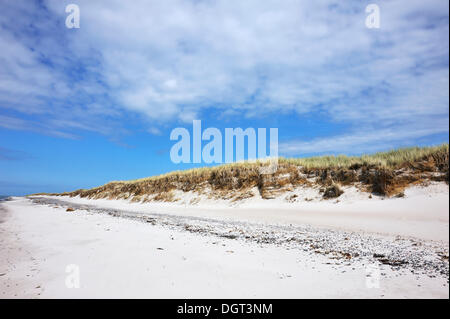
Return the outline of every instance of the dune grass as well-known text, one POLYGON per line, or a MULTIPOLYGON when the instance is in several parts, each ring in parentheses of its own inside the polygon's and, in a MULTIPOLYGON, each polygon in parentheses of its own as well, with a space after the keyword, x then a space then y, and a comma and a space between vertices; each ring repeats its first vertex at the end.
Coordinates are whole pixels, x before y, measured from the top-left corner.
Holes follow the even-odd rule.
MULTIPOLYGON (((226 199, 232 198, 239 199, 252 188, 257 187, 262 198, 267 199, 271 198, 300 185, 328 187, 335 185, 353 185, 357 183, 362 191, 391 196, 399 194, 410 184, 422 182, 427 180, 448 182, 449 144, 443 144, 438 146, 401 148, 385 152, 355 156, 320 156, 305 158, 278 158, 278 169, 272 174, 263 174, 260 167, 267 165, 267 161, 253 161, 242 162, 170 172, 166 174, 133 180, 123 181, 114 181, 88 190, 84 189, 52 195, 63 195, 93 198, 125 199, 132 198, 136 201, 143 200, 174 201, 170 192, 175 189, 185 192, 190 191, 202 192, 206 189, 212 189, 213 196, 226 199)), ((329 190, 335 195, 339 196, 339 188, 329 190)))
MULTIPOLYGON (((348 156, 344 155, 332 156, 320 156, 305 158, 286 158, 280 157, 278 163, 281 165, 285 164, 299 166, 310 169, 341 168, 347 168, 356 165, 372 165, 383 168, 389 168, 393 169, 403 164, 415 162, 425 157, 437 154, 449 153, 449 145, 448 143, 436 146, 400 148, 384 152, 380 152, 358 156, 348 156)), ((260 161, 254 162, 241 162, 209 167, 204 167, 172 172, 160 175, 133 180, 123 181, 111 181, 110 183, 134 183, 186 175, 191 176, 203 177, 209 175, 213 172, 219 174, 224 171, 248 169, 255 169, 260 166, 266 165, 267 162, 260 161)))
POLYGON ((387 168, 395 168, 400 165, 406 163, 412 163, 430 155, 447 152, 449 151, 449 144, 441 144, 443 145, 428 147, 417 147, 401 148, 384 152, 378 152, 370 155, 354 156, 338 155, 340 156, 322 156, 306 158, 298 158, 282 159, 281 162, 285 162, 296 165, 303 166, 309 168, 324 168, 349 167, 353 165, 374 165, 387 168))

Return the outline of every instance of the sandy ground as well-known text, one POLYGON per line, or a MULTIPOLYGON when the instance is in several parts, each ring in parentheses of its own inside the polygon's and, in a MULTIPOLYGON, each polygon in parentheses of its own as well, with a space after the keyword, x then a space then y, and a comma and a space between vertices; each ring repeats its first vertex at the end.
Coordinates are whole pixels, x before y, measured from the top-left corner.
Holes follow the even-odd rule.
POLYGON ((224 201, 216 201, 201 197, 200 203, 191 205, 193 199, 198 199, 198 195, 187 193, 176 195, 180 200, 174 203, 133 203, 128 200, 109 200, 103 199, 93 200, 77 197, 58 197, 73 203, 96 205, 100 207, 124 209, 137 212, 152 212, 188 216, 192 216, 273 224, 298 225, 308 224, 320 227, 394 235, 408 236, 428 240, 449 241, 449 186, 444 183, 433 183, 427 187, 415 186, 405 190, 405 198, 387 198, 374 196, 369 200, 369 194, 360 192, 352 187, 345 189, 345 193, 339 199, 339 203, 334 200, 320 200, 322 195, 316 190, 310 188, 296 191, 272 200, 264 200, 256 196, 250 199, 235 203, 224 201), (294 194, 298 195, 298 202, 289 202, 284 199, 294 194), (315 199, 307 202, 304 198, 315 199))
MULTIPOLYGON (((392 218, 381 213, 380 221, 372 216, 375 232, 385 233, 385 237, 366 240, 374 246, 396 245, 399 235, 392 236, 400 227, 396 220, 406 220, 406 228, 416 223, 431 228, 419 233, 418 240, 405 248, 414 250, 419 241, 429 243, 421 248, 424 252, 431 251, 423 258, 438 258, 434 252, 445 250, 447 261, 447 276, 388 265, 366 258, 336 258, 298 246, 292 246, 277 242, 262 242, 229 238, 187 231, 171 226, 166 219, 156 224, 102 214, 88 209, 77 209, 73 212, 66 212, 66 206, 34 203, 25 198, 14 198, 14 200, 2 203, 0 213, 0 298, 216 298, 435 298, 448 298, 448 240, 441 233, 430 239, 433 227, 437 233, 446 230, 448 236, 448 211, 431 212, 431 217, 412 214, 410 219, 404 216, 392 218), (384 222, 386 230, 379 228, 384 222)), ((108 205, 119 206, 124 205, 130 212, 140 207, 124 203, 95 201, 95 205, 102 206, 108 212, 108 205)), ((344 227, 333 219, 326 225, 330 212, 326 212, 317 224, 323 226, 344 227)), ((232 210, 220 207, 213 217, 230 218, 232 210)), ((245 209, 252 211, 255 207, 243 207, 243 211, 232 209, 250 220, 259 216, 245 213, 245 209)), ((429 205, 444 205, 439 201, 448 201, 448 192, 445 198, 438 194, 429 205)), ((344 228, 362 231, 365 224, 359 221, 344 228)), ((289 222, 290 217, 268 217, 265 221, 289 222)), ((188 215, 194 211, 177 209, 176 214, 188 215)), ((355 240, 366 241, 362 234, 358 233, 355 240)), ((325 229, 311 232, 329 234, 325 229)), ((163 213, 175 207, 161 208, 163 213)), ((302 223, 303 219, 296 217, 295 222, 302 223)), ((403 233, 417 235, 410 230, 403 233)), ((349 209, 342 209, 343 216, 349 209)), ((405 239, 399 247, 404 247, 405 239)), ((202 216, 204 207, 198 215, 202 216)))

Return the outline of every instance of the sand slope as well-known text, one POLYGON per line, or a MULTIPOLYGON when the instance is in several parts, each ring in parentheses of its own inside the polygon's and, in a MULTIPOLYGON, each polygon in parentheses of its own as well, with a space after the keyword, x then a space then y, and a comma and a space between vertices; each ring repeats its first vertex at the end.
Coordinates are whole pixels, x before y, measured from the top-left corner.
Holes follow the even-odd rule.
POLYGON ((432 183, 426 187, 416 186, 406 189, 404 198, 389 198, 373 195, 370 200, 367 193, 362 193, 351 187, 346 189, 344 195, 337 200, 318 200, 321 196, 316 189, 297 189, 298 199, 294 202, 288 202, 285 195, 271 200, 255 197, 237 202, 211 200, 207 198, 190 193, 181 193, 177 196, 181 199, 174 203, 157 202, 135 203, 129 200, 114 200, 100 199, 94 200, 77 197, 60 196, 56 197, 42 196, 49 198, 59 198, 65 201, 81 204, 97 205, 99 207, 124 209, 137 212, 153 212, 177 215, 202 217, 273 224, 298 225, 309 224, 320 227, 396 235, 409 236, 421 239, 432 240, 449 241, 449 186, 445 183, 432 183), (316 198, 311 201, 305 201, 304 198, 316 198), (194 198, 196 204, 192 204, 194 198))
MULTIPOLYGON (((193 233, 172 228, 78 209, 74 212, 66 212, 66 207, 34 204, 26 198, 16 198, 1 205, 8 211, 2 213, 0 228, 0 276, 0 297, 58 298, 101 297, 210 298, 218 297, 231 298, 298 298, 329 297, 352 298, 429 297, 448 298, 448 279, 440 275, 433 278, 428 275, 404 270, 395 270, 391 266, 359 260, 333 259, 324 255, 280 245, 266 244, 193 233), (76 265, 80 273, 80 288, 67 288, 66 282, 74 270, 67 265, 76 265)), ((433 218, 423 220, 414 215, 414 222, 435 226, 433 218)), ((224 209, 216 215, 230 218, 231 210, 224 209)), ((444 218, 438 222, 448 226, 448 213, 439 212, 444 218)), ((283 215, 282 219, 269 219, 266 221, 289 221, 283 215)), ((246 212, 245 219, 258 218, 246 212)), ((125 203, 111 202, 107 205, 119 206, 125 203)), ((192 208, 183 213, 187 214, 200 210, 192 208)), ((393 226, 388 232, 395 232, 397 226, 393 226)), ((362 223, 358 222, 356 228, 361 229, 362 223)), ((162 211, 174 208, 160 207, 162 211)))

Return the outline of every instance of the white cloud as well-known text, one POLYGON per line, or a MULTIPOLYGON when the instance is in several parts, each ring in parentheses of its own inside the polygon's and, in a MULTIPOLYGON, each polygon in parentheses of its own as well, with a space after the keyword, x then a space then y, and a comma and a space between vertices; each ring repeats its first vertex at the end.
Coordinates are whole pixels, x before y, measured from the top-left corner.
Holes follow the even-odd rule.
POLYGON ((379 2, 381 10, 381 30, 370 30, 365 27, 365 2, 249 0, 186 1, 182 0, 148 1, 135 0, 131 6, 125 1, 113 0, 108 2, 81 0, 77 2, 81 10, 81 29, 69 30, 64 28, 65 7, 70 1, 47 0, 48 12, 39 6, 19 1, 4 6, 0 32, 0 107, 27 114, 45 114, 49 124, 79 122, 78 129, 94 128, 103 134, 110 134, 112 125, 118 126, 128 113, 137 114, 152 127, 178 121, 187 122, 208 112, 212 108, 223 108, 223 115, 270 116, 283 112, 306 113, 320 111, 333 121, 350 125, 356 131, 366 125, 378 125, 381 133, 403 122, 425 126, 422 135, 433 129, 435 118, 448 117, 448 1, 395 0, 379 2), (29 35, 38 29, 36 37, 29 35), (25 28, 33 22, 33 29, 25 28), (81 70, 72 70, 78 64, 81 70))
POLYGON ((164 84, 165 86, 170 89, 174 89, 177 88, 177 81, 175 79, 171 79, 164 82, 164 84))
POLYGON ((151 127, 147 130, 148 132, 149 133, 153 135, 162 135, 162 133, 160 129, 156 127, 151 127))

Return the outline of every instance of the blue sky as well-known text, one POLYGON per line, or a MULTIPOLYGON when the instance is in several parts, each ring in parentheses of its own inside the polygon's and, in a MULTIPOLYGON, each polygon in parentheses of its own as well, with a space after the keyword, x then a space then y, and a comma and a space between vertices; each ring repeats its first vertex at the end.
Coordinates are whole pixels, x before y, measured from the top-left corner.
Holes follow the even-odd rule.
POLYGON ((175 126, 191 129, 193 119, 200 119, 204 128, 249 127, 277 127, 279 131, 279 151, 281 156, 306 156, 318 154, 357 154, 374 152, 401 146, 440 144, 449 140, 449 2, 445 0, 420 1, 416 0, 363 1, 227 0, 106 1, 32 1, 0 1, 0 194, 23 194, 42 191, 56 192, 96 186, 112 180, 133 179, 193 167, 189 164, 178 165, 171 162, 169 152, 174 143, 168 137, 175 126), (67 29, 65 8, 70 2, 80 6, 80 29, 67 29), (370 3, 380 5, 380 29, 367 29, 365 8, 370 3))

